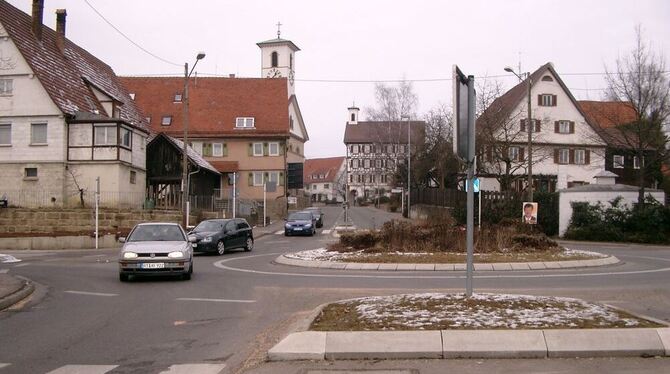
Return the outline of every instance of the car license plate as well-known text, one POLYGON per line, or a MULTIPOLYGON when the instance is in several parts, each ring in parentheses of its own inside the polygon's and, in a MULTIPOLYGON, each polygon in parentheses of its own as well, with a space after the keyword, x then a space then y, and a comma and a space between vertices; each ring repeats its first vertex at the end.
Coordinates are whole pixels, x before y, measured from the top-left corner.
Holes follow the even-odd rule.
POLYGON ((142 263, 141 266, 142 269, 160 269, 165 268, 165 264, 163 263, 142 263))
POLYGON ((302 231, 302 228, 297 228, 299 227, 293 229, 296 231, 302 231))

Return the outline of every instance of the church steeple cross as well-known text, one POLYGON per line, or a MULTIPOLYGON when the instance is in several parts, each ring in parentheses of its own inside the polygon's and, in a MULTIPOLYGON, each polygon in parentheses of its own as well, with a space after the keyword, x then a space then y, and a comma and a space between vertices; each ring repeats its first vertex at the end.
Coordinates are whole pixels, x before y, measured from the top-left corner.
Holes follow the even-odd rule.
POLYGON ((277 38, 280 39, 281 30, 280 29, 282 25, 279 21, 277 24, 278 29, 277 32, 277 38))

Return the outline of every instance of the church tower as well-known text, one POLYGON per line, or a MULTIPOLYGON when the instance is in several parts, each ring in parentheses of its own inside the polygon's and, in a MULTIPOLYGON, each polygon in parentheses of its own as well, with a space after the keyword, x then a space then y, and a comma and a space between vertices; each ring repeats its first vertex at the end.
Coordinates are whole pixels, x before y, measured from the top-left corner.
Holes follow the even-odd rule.
POLYGON ((288 94, 290 98, 295 92, 294 84, 295 82, 295 52, 300 50, 292 41, 281 38, 281 33, 280 29, 281 23, 278 23, 277 38, 257 43, 261 51, 261 73, 263 78, 287 78, 288 82, 288 94))

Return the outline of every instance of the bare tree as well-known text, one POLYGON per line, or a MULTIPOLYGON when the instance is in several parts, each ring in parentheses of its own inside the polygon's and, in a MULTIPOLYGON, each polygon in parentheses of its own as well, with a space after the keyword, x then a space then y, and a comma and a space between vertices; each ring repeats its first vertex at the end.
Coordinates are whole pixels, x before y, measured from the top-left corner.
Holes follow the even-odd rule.
POLYGON ((375 83, 375 92, 376 106, 366 108, 367 115, 367 119, 371 121, 400 121, 402 116, 407 115, 412 118, 416 118, 416 110, 418 103, 418 96, 415 94, 412 83, 403 79, 396 87, 390 86, 383 83, 375 83))
POLYGON ((637 179, 639 187, 638 204, 644 204, 645 184, 645 177, 659 169, 662 163, 668 161, 668 137, 663 131, 663 127, 667 122, 670 115, 670 85, 668 81, 664 56, 654 53, 648 44, 643 41, 641 28, 638 24, 636 28, 636 46, 629 54, 616 60, 616 66, 613 71, 605 67, 608 87, 606 95, 608 99, 628 103, 635 114, 631 121, 626 122, 616 118, 611 119, 618 125, 608 129, 608 134, 613 142, 619 144, 634 154, 641 164, 637 172, 637 179))
POLYGON ((66 169, 71 176, 72 178, 72 182, 77 191, 78 196, 79 194, 80 205, 81 207, 85 207, 84 195, 86 190, 79 185, 77 178, 79 177, 71 170, 73 169, 69 167, 66 169))
MULTIPOLYGON (((503 96, 505 92, 503 86, 499 81, 483 79, 477 83, 477 122, 476 126, 477 134, 476 144, 477 148, 478 173, 489 174, 496 178, 500 186, 501 191, 509 191, 517 180, 524 180, 528 165, 526 144, 528 127, 525 108, 515 110, 509 107, 518 103, 504 102, 503 96)), ((533 149, 533 166, 545 160, 548 156, 547 150, 536 146, 533 149)), ((536 132, 534 128, 534 141, 541 140, 541 132, 536 132)), ((545 125, 550 121, 542 118, 540 126, 545 125)))

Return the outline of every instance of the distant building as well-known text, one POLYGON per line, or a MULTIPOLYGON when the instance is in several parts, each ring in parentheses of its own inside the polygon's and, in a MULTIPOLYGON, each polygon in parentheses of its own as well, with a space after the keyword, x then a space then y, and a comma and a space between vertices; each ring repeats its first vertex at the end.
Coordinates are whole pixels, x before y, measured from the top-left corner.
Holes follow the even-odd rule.
MULTIPOLYGON (((267 197, 272 200, 286 196, 287 168, 288 163, 304 163, 304 147, 309 138, 296 96, 294 82, 295 52, 299 50, 291 41, 277 38, 257 44, 261 50, 261 72, 264 78, 208 77, 191 77, 189 85, 189 145, 221 174, 219 186, 221 198, 230 198, 234 181, 240 198, 244 199, 263 200, 263 184, 269 181, 278 183, 276 192, 268 192, 267 197)), ((128 87, 136 102, 144 111, 153 131, 163 133, 177 139, 183 139, 183 101, 184 77, 123 77, 123 82, 128 87)), ((173 181, 172 188, 180 188, 179 181, 173 181)), ((192 184, 190 190, 194 193, 198 190, 192 184)))
POLYGON ((303 172, 305 192, 309 194, 311 201, 315 202, 336 201, 340 202, 344 201, 344 196, 346 189, 346 157, 332 157, 326 158, 306 159, 303 172))
POLYGON ((141 207, 145 197, 145 148, 149 132, 144 117, 110 67, 65 37, 66 13, 63 8, 56 11, 57 27, 55 31, 43 25, 43 0, 34 0, 32 17, 4 1, 0 1, 0 174, 0 195, 6 194, 10 205, 29 206, 54 206, 92 204, 96 185, 96 177, 100 178, 102 205, 141 207))
POLYGON ((354 199, 358 197, 370 198, 389 194, 394 185, 394 176, 398 166, 406 163, 409 154, 408 143, 408 127, 411 128, 411 144, 413 154, 425 140, 425 121, 358 121, 360 108, 350 106, 348 119, 345 130, 344 141, 347 151, 346 155, 347 173, 347 186, 348 199, 354 199))

